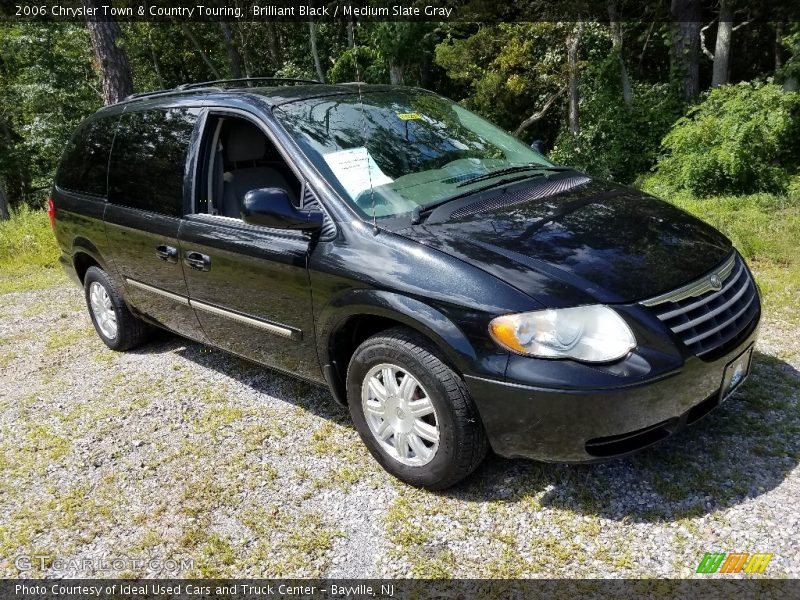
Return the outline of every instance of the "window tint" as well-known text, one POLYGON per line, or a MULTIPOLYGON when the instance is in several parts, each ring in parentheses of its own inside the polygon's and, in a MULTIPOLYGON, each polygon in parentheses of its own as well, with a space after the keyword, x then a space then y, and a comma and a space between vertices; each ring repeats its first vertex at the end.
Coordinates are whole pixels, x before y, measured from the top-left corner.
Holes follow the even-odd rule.
POLYGON ((106 196, 108 160, 118 116, 92 121, 83 125, 77 130, 68 144, 62 159, 56 179, 57 185, 61 188, 77 192, 100 196, 106 196))
POLYGON ((180 217, 183 212, 183 188, 185 164, 192 133, 197 116, 196 112, 185 109, 171 109, 131 113, 123 115, 114 144, 109 173, 109 200, 114 203, 134 208, 180 217))

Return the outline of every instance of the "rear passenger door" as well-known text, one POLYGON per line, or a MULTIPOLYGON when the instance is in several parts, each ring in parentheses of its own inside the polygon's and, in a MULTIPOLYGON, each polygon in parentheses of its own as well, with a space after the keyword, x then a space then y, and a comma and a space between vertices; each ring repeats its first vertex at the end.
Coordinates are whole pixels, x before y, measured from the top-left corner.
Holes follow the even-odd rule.
POLYGON ((114 141, 109 166, 108 204, 105 215, 107 237, 117 269, 126 286, 127 298, 134 308, 169 329, 192 338, 205 341, 205 336, 194 311, 189 305, 187 289, 182 266, 178 234, 185 205, 185 185, 194 166, 187 164, 200 110, 195 108, 178 107, 143 110, 123 113, 114 141))

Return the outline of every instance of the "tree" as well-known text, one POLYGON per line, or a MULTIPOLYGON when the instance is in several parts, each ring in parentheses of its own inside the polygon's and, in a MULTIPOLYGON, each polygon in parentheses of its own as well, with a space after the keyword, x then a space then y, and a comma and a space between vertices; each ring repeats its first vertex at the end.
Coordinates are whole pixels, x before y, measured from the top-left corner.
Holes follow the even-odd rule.
POLYGON ((316 24, 312 17, 308 21, 309 27, 309 31, 311 50, 317 75, 319 81, 326 83, 325 74, 322 68, 317 43, 317 35, 316 24))
POLYGON ((569 129, 573 135, 577 135, 580 131, 579 124, 579 83, 578 60, 578 50, 584 27, 583 21, 580 21, 572 32, 567 36, 567 51, 568 57, 569 79, 568 88, 569 86, 569 129))
POLYGON ((682 81, 683 96, 687 100, 693 100, 699 93, 699 63, 700 41, 700 0, 671 0, 671 12, 673 20, 672 30, 673 70, 682 81))
POLYGON ((222 79, 222 75, 217 69, 203 46, 186 22, 181 22, 181 28, 207 66, 209 70, 215 79, 222 79))
POLYGON ((242 60, 238 50, 233 40, 233 35, 229 24, 225 21, 219 21, 218 23, 227 52, 229 61, 229 67, 231 78, 242 78, 242 60))
POLYGON ((616 2, 611 1, 608 6, 609 21, 613 46, 619 62, 620 74, 620 83, 624 102, 626 106, 630 106, 632 102, 633 93, 630 80, 623 58, 623 39, 622 24, 618 19, 616 2))
POLYGON ((728 83, 729 79, 729 62, 731 42, 731 38, 733 29, 732 25, 733 15, 732 0, 720 0, 720 7, 717 34, 713 62, 712 87, 716 87, 728 83))
MULTIPOLYGON (((117 40, 121 35, 121 31, 116 21, 109 17, 106 21, 87 21, 87 25, 102 80, 103 100, 106 105, 117 103, 133 93, 133 87, 131 71, 127 56, 123 49, 117 45, 117 40)), ((98 9, 103 4, 98 0, 85 0, 87 7, 98 9)))
POLYGON ((9 203, 7 196, 5 192, 5 187, 1 178, 0 181, 0 221, 7 220, 10 218, 9 203))

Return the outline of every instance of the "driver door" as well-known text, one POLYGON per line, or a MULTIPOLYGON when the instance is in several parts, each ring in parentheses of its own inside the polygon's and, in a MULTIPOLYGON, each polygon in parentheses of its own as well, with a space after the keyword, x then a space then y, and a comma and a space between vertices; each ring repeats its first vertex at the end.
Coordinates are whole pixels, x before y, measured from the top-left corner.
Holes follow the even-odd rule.
POLYGON ((250 225, 240 219, 238 208, 247 190, 268 187, 285 187, 291 198, 300 198, 301 184, 257 119, 242 114, 212 110, 207 114, 200 148, 198 176, 192 213, 186 216, 179 231, 185 277, 191 303, 206 334, 213 344, 250 359, 281 370, 316 379, 320 379, 320 369, 315 349, 310 285, 307 270, 311 239, 305 233, 250 225))

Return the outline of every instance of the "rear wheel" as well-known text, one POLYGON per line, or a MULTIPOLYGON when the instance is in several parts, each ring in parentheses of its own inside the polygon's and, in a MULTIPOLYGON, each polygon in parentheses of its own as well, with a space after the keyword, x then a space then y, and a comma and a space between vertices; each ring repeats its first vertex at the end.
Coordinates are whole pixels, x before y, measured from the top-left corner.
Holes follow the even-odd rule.
POLYGON ((98 335, 109 348, 120 351, 128 350, 140 344, 146 339, 149 329, 147 324, 132 314, 105 271, 93 265, 86 272, 84 279, 85 297, 90 316, 98 335))
POLYGON ((411 485, 433 489, 442 489, 453 485, 474 471, 486 455, 488 444, 482 425, 463 381, 438 355, 438 351, 423 337, 404 328, 394 328, 368 339, 354 353, 348 371, 347 381, 348 399, 351 415, 362 439, 374 457, 389 473, 411 485))

